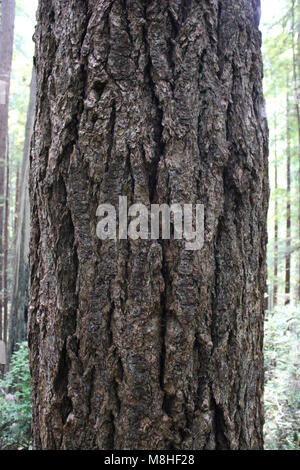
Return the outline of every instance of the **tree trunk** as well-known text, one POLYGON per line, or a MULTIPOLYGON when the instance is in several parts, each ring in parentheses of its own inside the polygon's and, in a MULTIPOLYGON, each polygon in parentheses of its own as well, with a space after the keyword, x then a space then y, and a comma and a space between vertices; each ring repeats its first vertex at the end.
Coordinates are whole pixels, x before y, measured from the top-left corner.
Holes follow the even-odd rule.
POLYGON ((278 294, 278 197, 277 193, 278 189, 278 170, 277 147, 277 116, 275 113, 275 121, 274 126, 275 134, 274 151, 275 155, 274 168, 275 175, 274 180, 275 205, 274 210, 274 267, 273 274, 274 278, 273 295, 273 307, 277 306, 278 294))
POLYGON ((263 313, 265 283, 266 217, 268 202, 267 160, 267 129, 262 88, 261 36, 258 29, 260 7, 257 1, 239 0, 176 0, 60 1, 40 2, 36 35, 37 93, 37 112, 31 156, 30 185, 31 209, 29 339, 33 392, 34 449, 260 449, 263 445, 263 313), (119 195, 128 196, 128 203, 201 203, 205 205, 205 243, 200 251, 188 251, 181 240, 99 240, 96 235, 96 209, 101 202, 117 205, 119 195))
POLYGON ((4 256, 3 287, 3 294, 4 316, 4 330, 3 339, 6 346, 8 338, 7 336, 8 330, 8 261, 9 239, 9 199, 10 195, 9 180, 9 143, 7 150, 6 167, 6 177, 5 200, 5 207, 4 230, 4 256))
POLYGON ((12 56, 13 48, 14 27, 15 9, 15 0, 1 0, 0 7, 0 68, 0 340, 3 339, 3 266, 4 266, 3 239, 4 208, 5 202, 5 165, 8 141, 7 142, 8 132, 8 117, 9 95, 12 56))
POLYGON ((290 276, 291 270, 291 154, 290 117, 290 110, 289 89, 290 85, 289 74, 287 77, 287 100, 286 123, 286 139, 287 143, 286 154, 286 216, 286 242, 285 265, 285 303, 286 305, 290 303, 291 280, 290 276))
POLYGON ((16 175, 15 195, 15 201, 14 214, 13 223, 14 229, 13 227, 14 239, 14 244, 15 244, 17 233, 18 216, 19 210, 19 200, 20 172, 20 164, 18 160, 17 164, 16 175))
MULTIPOLYGON (((298 237, 300 241, 300 105, 300 77, 299 73, 300 61, 300 1, 292 0, 292 39, 293 61, 293 75, 294 93, 295 107, 297 122, 298 148, 298 237), (296 37, 296 25, 298 30, 296 37)), ((300 250, 299 250, 297 259, 298 269, 297 290, 296 294, 298 302, 300 302, 300 250)))
POLYGON ((30 141, 32 136, 34 120, 34 116, 36 87, 35 73, 33 71, 31 84, 29 104, 27 115, 24 145, 20 179, 20 184, 17 189, 18 199, 18 213, 15 237, 15 253, 14 278, 10 313, 9 330, 8 359, 9 361, 12 354, 17 348, 17 343, 25 340, 27 335, 28 303, 29 275, 29 261, 28 257, 29 253, 30 217, 28 184, 29 170, 30 141))

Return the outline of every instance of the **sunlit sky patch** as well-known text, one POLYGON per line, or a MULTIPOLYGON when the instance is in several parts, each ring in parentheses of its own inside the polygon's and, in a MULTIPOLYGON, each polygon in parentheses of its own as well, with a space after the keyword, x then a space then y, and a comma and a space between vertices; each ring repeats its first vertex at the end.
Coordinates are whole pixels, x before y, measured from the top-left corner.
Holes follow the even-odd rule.
POLYGON ((264 30, 265 30, 267 25, 277 20, 282 16, 283 10, 282 0, 261 0, 261 20, 260 27, 264 34, 264 30))

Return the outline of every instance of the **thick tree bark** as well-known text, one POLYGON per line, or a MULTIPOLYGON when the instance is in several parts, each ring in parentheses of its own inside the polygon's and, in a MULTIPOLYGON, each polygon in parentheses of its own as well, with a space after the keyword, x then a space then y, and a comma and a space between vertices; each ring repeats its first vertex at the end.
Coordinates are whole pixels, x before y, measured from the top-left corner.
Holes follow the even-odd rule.
POLYGON ((11 69, 13 46, 15 8, 15 0, 1 0, 0 7, 0 95, 0 339, 3 339, 3 319, 2 315, 3 311, 3 277, 4 255, 3 251, 4 247, 3 239, 4 229, 5 184, 5 166, 8 142, 8 116, 9 96, 11 69))
POLYGON ((258 30, 259 1, 239 0, 159 0, 43 1, 39 5, 36 38, 37 89, 37 111, 31 156, 30 185, 31 208, 29 341, 33 389, 34 449, 262 449, 263 337, 263 297, 265 286, 266 217, 268 202, 267 160, 267 131, 262 86, 261 36, 258 30), (129 202, 156 203, 188 202, 205 204, 205 243, 201 251, 187 251, 180 240, 143 240, 100 241, 96 236, 96 210, 99 203, 106 202, 117 205, 119 195, 128 196, 129 202))
POLYGON ((18 213, 15 237, 15 256, 12 296, 9 323, 9 331, 8 360, 10 360, 11 355, 17 348, 17 343, 25 340, 27 336, 28 302, 29 276, 29 246, 30 224, 29 192, 28 189, 29 167, 30 143, 33 131, 36 89, 35 74, 33 71, 30 92, 30 96, 26 124, 25 136, 21 169, 20 184, 17 189, 18 199, 18 213))

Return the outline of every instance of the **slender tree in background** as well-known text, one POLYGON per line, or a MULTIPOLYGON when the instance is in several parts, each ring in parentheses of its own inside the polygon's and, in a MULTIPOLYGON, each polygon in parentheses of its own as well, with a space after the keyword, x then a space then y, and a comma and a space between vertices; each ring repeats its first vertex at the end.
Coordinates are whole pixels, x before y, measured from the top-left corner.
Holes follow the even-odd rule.
POLYGON ((33 71, 30 92, 30 96, 26 124, 23 157, 20 174, 19 182, 19 186, 16 190, 16 198, 18 209, 18 215, 16 221, 15 244, 15 260, 13 282, 9 326, 8 360, 10 360, 12 354, 17 348, 17 344, 25 340, 27 335, 28 301, 28 292, 29 270, 28 264, 29 244, 29 226, 30 220, 28 182, 29 172, 29 165, 30 143, 33 127, 36 89, 35 74, 33 71))
POLYGON ((287 87, 286 118, 286 243, 285 266, 285 304, 290 304, 291 286, 291 126, 290 118, 291 119, 290 99, 289 95, 290 89, 290 78, 288 72, 287 79, 287 87))
POLYGON ((274 269, 273 274, 274 278, 273 291, 273 307, 277 305, 278 297, 278 220, 279 216, 278 205, 278 197, 277 193, 278 189, 278 169, 277 140, 277 116, 275 112, 274 121, 275 138, 274 141, 274 191, 275 195, 274 214, 274 269))
POLYGON ((295 65, 298 73, 299 68, 297 32, 295 28, 299 18, 299 1, 283 0, 277 12, 274 11, 274 20, 265 33, 264 38, 265 78, 264 84, 266 95, 269 120, 271 124, 271 147, 274 176, 272 180, 272 204, 269 216, 269 276, 274 282, 273 300, 275 295, 274 306, 270 301, 265 324, 265 391, 264 395, 265 415, 265 449, 299 449, 299 399, 298 395, 299 373, 299 302, 296 306, 298 295, 297 291, 299 251, 298 228, 297 219, 299 215, 298 196, 297 192, 299 173, 297 149, 299 127, 295 105, 296 90, 295 81, 295 65), (287 71, 290 77, 287 81, 287 71))
POLYGON ((261 449, 263 445, 262 426, 264 296, 266 277, 266 217, 268 202, 267 160, 267 131, 262 85, 261 35, 258 29, 260 7, 258 1, 238 0, 167 1, 163 0, 50 1, 40 1, 36 34, 37 94, 36 120, 32 143, 30 178, 31 215, 29 337, 33 395, 34 449, 261 449), (106 202, 117 205, 119 195, 128 196, 128 203, 203 203, 205 207, 205 243, 201 251, 187 251, 182 240, 99 240, 96 235, 96 210, 99 203, 106 202))
MULTIPOLYGON (((15 198, 14 213, 13 224, 14 242, 16 241, 17 233, 18 214, 19 212, 19 200, 20 180, 20 164, 19 162, 17 163, 16 174, 15 194, 15 198)), ((14 245, 15 247, 15 242, 14 245)))
POLYGON ((4 229, 4 261, 3 284, 3 293, 4 315, 4 330, 3 339, 6 345, 7 344, 8 322, 8 261, 9 239, 9 199, 10 195, 9 180, 9 144, 7 147, 6 172, 6 176, 5 199, 5 206, 4 229))
MULTIPOLYGON (((294 98, 297 123, 298 147, 298 237, 300 241, 300 111, 299 107, 300 103, 300 74, 299 70, 300 66, 300 0, 292 0, 292 41, 293 63, 293 78, 294 98)), ((298 250, 298 277, 297 296, 297 300, 300 301, 300 250, 298 250)))
POLYGON ((300 228, 300 202, 299 198, 300 190, 300 164, 299 143, 300 129, 298 117, 299 107, 299 39, 297 29, 300 25, 300 0, 285 0, 283 7, 283 14, 269 29, 269 37, 265 37, 265 56, 266 60, 265 75, 265 87, 271 121, 273 125, 271 129, 272 143, 272 153, 277 152, 277 164, 273 171, 277 173, 277 188, 273 187, 274 192, 272 198, 274 202, 274 210, 269 211, 273 226, 269 247, 270 260, 272 259, 272 268, 269 272, 270 278, 274 279, 274 267, 276 271, 276 256, 278 272, 276 289, 279 306, 283 302, 296 304, 298 300, 299 283, 300 275, 299 269, 300 263, 299 250, 300 228), (281 225, 285 225, 284 230, 280 230, 281 225), (283 183, 284 178, 286 174, 286 184, 283 183), (278 230, 276 239, 276 225, 278 230))
POLYGON ((15 7, 15 0, 1 0, 0 7, 0 11, 1 15, 0 20, 0 100, 0 339, 3 339, 3 280, 4 258, 4 245, 3 241, 4 230, 5 182, 5 165, 8 148, 8 109, 10 84, 11 68, 13 45, 14 29, 15 7))

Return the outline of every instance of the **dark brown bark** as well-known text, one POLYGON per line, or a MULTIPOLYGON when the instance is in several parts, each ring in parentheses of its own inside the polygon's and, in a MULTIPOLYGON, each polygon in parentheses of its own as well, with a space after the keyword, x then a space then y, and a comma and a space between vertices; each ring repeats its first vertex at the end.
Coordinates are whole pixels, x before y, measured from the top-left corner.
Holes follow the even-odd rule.
POLYGON ((291 280, 290 276, 291 270, 291 152, 290 119, 290 103, 289 94, 290 80, 288 74, 287 79, 287 100, 286 107, 287 105, 286 114, 286 140, 287 144, 286 151, 286 213, 286 242, 285 265, 285 305, 290 303, 291 280))
POLYGON ((29 261, 28 257, 29 251, 30 216, 28 184, 29 166, 30 142, 33 130, 36 88, 35 75, 33 72, 31 84, 29 105, 27 115, 23 155, 20 176, 20 184, 17 189, 18 197, 18 213, 15 236, 15 256, 13 283, 11 306, 10 313, 9 330, 8 359, 10 359, 11 355, 17 348, 17 343, 25 340, 27 335, 28 303, 29 273, 29 261))
POLYGON ((0 88, 1 97, 0 106, 0 339, 3 339, 3 277, 4 255, 3 251, 4 247, 3 240, 4 207, 5 203, 5 165, 8 141, 8 116, 9 94, 10 84, 11 66, 13 47, 15 8, 15 0, 1 0, 0 7, 0 88))
POLYGON ((258 30, 259 5, 257 1, 239 0, 182 0, 70 1, 40 1, 36 36, 37 92, 37 111, 31 156, 30 185, 31 209, 29 339, 33 392, 34 449, 262 449, 263 337, 263 313, 265 283, 266 217, 268 202, 267 160, 267 130, 262 89, 261 35, 258 30), (119 195, 128 196, 129 202, 157 203, 196 202, 205 204, 205 243, 201 251, 187 251, 180 240, 149 241, 143 240, 100 241, 96 236, 96 208, 101 201, 117 205, 119 195))

